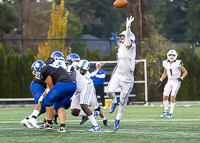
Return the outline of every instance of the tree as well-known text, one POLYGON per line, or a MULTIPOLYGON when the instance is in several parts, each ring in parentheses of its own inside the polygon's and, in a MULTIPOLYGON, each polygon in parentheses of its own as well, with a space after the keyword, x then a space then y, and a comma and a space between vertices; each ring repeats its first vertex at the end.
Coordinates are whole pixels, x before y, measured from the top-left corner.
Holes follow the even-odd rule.
POLYGON ((16 94, 16 91, 22 90, 18 87, 20 86, 19 82, 21 81, 21 77, 17 76, 17 71, 18 73, 17 68, 16 61, 18 61, 20 60, 17 60, 17 56, 14 52, 13 49, 11 49, 8 55, 7 60, 7 69, 9 73, 8 74, 7 81, 8 79, 7 83, 9 84, 8 88, 13 90, 8 90, 9 96, 15 98, 19 96, 19 95, 16 94))
POLYGON ((6 91, 7 93, 6 88, 5 82, 6 83, 7 81, 7 74, 5 70, 6 70, 6 57, 3 45, 4 44, 0 43, 0 78, 1 76, 0 85, 0 92, 1 90, 0 95, 3 99, 3 97, 6 97, 6 91))
POLYGON ((0 21, 1 19, 0 26, 0 38, 3 38, 3 34, 5 33, 9 33, 11 29, 15 27, 16 14, 15 13, 14 9, 14 5, 10 4, 10 2, 6 1, 5 0, 3 4, 0 4, 0 21))
POLYGON ((32 97, 31 90, 30 92, 30 87, 31 81, 32 81, 34 77, 30 70, 31 68, 32 63, 35 61, 33 53, 31 49, 29 47, 24 55, 24 68, 25 72, 24 85, 25 89, 24 94, 25 92, 25 97, 32 97))
MULTIPOLYGON (((97 37, 102 38, 110 38, 111 33, 110 32, 110 28, 112 28, 112 32, 116 32, 120 26, 120 25, 126 18, 124 8, 120 9, 113 7, 112 5, 114 1, 115 0, 109 1, 111 0, 103 0, 99 1, 91 0, 84 0, 84 3, 83 0, 74 0, 72 1, 65 1, 65 7, 72 13, 80 18, 83 26, 83 33, 86 34, 91 34, 97 37), (111 10, 111 14, 110 16, 110 12, 111 10)), ((58 5, 60 1, 61 0, 55 0, 58 5)))
MULTIPOLYGON (((189 76, 188 74, 181 83, 181 86, 177 95, 177 100, 191 100, 192 98, 191 94, 192 92, 192 78, 190 78, 190 72, 188 72, 189 76)), ((190 60, 188 58, 187 60, 187 55, 184 49, 183 50, 182 48, 178 50, 178 59, 181 59, 184 65, 183 66, 187 69, 189 68, 189 64, 191 64, 190 60)))
MULTIPOLYGON (((52 24, 49 28, 47 35, 48 39, 61 39, 66 38, 67 26, 68 19, 67 21, 68 16, 68 12, 66 12, 64 17, 63 18, 64 10, 64 0, 61 0, 61 2, 60 7, 55 5, 55 1, 52 5, 52 11, 51 18, 52 24)), ((50 54, 48 53, 52 53, 54 51, 61 51, 66 57, 67 53, 67 49, 65 46, 65 40, 47 40, 49 41, 45 41, 38 44, 38 48, 39 52, 37 56, 36 55, 36 59, 46 60, 49 56, 50 54)), ((69 47, 68 47, 69 49, 71 48, 69 47)))

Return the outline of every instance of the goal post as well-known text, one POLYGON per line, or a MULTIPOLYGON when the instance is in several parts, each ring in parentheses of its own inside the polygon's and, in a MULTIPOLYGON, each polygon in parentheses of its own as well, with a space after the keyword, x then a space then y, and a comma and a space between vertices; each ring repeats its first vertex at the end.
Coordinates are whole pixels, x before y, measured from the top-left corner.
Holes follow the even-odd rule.
MULTIPOLYGON (((89 61, 90 65, 91 63, 91 67, 90 71, 92 71, 94 68, 96 63, 99 62, 103 65, 100 66, 105 67, 106 65, 106 68, 102 68, 107 72, 105 73, 109 73, 109 75, 112 75, 115 70, 117 66, 116 63, 117 65, 117 61, 89 61)), ((137 59, 139 60, 135 60, 135 62, 136 64, 142 62, 143 62, 144 70, 144 80, 136 81, 133 82, 135 83, 141 83, 145 84, 145 93, 144 91, 145 97, 145 103, 148 104, 148 95, 147 80, 147 68, 146 59, 137 59)), ((109 83, 107 82, 109 81, 106 81, 105 80, 104 85, 109 83)))

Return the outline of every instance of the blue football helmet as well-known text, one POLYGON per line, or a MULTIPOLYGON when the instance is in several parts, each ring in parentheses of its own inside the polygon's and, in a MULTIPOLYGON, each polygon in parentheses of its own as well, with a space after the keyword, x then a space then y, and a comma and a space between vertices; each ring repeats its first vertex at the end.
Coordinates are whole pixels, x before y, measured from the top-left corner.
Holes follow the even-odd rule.
POLYGON ((76 68, 78 64, 78 63, 80 60, 80 59, 79 55, 75 53, 73 53, 69 54, 66 58, 66 62, 67 60, 68 65, 72 65, 76 68))
POLYGON ((53 62, 57 60, 63 60, 64 62, 64 57, 63 53, 59 51, 56 51, 51 54, 51 58, 53 62))
POLYGON ((35 78, 40 79, 42 78, 41 74, 41 70, 44 65, 45 67, 45 63, 41 60, 38 60, 34 62, 31 67, 32 74, 35 75, 35 78))

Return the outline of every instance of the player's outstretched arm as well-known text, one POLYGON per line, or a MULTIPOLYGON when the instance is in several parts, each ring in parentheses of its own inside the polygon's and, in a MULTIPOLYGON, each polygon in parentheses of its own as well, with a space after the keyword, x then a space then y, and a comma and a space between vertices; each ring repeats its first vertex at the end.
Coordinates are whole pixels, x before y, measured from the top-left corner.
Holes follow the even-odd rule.
POLYGON ((132 45, 130 38, 131 34, 131 28, 130 30, 131 24, 134 20, 134 17, 131 16, 130 18, 127 18, 126 26, 126 30, 125 41, 126 48, 129 49, 133 46, 132 45))

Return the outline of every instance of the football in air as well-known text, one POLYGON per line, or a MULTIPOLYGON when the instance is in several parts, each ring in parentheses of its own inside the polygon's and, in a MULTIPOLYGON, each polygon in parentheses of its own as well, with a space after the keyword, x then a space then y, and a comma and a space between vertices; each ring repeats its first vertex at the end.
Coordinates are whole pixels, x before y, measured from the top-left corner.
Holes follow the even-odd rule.
POLYGON ((125 7, 128 3, 126 0, 117 0, 112 4, 117 8, 121 8, 125 7))

